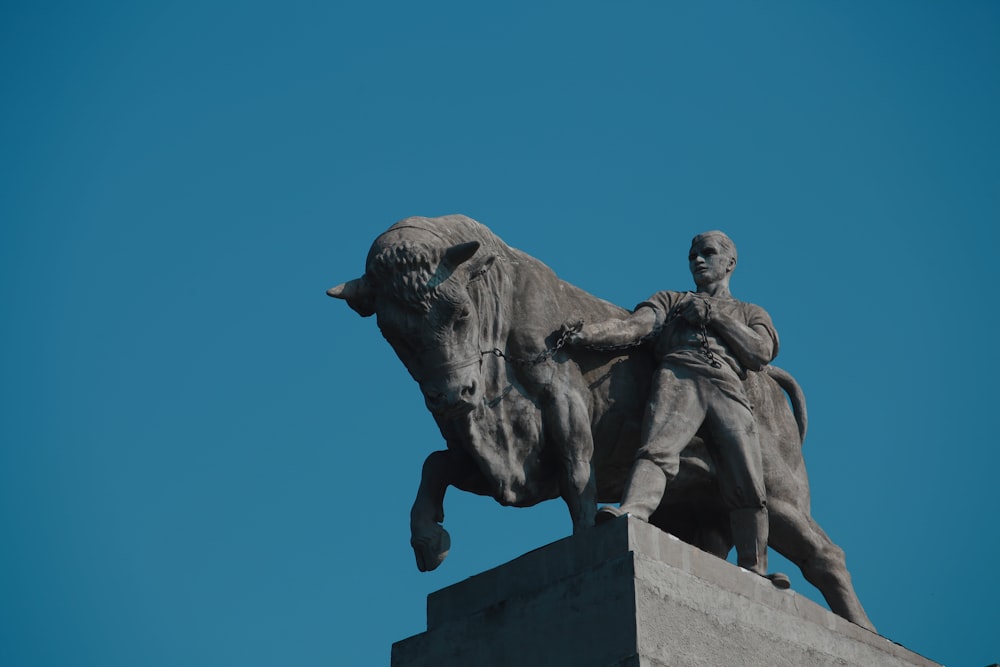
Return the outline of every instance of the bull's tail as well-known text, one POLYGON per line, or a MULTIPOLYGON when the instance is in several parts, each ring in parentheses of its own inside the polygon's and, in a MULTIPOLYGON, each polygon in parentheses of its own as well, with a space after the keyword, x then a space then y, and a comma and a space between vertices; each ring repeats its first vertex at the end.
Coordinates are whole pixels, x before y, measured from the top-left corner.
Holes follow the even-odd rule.
POLYGON ((804 393, 799 385, 790 373, 780 368, 770 365, 765 368, 768 373, 788 395, 797 424, 800 436, 800 442, 804 442, 808 425, 808 420, 806 404, 804 393))

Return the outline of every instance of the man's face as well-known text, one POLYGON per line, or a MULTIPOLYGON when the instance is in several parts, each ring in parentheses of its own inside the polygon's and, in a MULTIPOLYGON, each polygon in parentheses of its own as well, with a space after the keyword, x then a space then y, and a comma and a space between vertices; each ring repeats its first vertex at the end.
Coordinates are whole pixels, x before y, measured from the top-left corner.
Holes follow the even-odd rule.
POLYGON ((689 266, 696 285, 700 287, 720 282, 728 276, 735 266, 735 259, 726 251, 717 239, 710 237, 693 245, 689 253, 689 266))

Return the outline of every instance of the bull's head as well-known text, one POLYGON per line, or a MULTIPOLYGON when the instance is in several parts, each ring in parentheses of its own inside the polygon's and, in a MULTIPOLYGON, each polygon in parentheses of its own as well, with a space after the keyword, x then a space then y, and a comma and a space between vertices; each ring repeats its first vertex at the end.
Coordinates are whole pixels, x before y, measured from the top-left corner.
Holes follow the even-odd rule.
POLYGON ((472 277, 467 264, 480 248, 479 242, 469 242, 450 247, 443 251, 413 244, 401 244, 374 248, 364 276, 330 289, 327 295, 346 300, 351 309, 366 317, 376 313, 379 329, 421 388, 427 406, 435 415, 447 417, 467 413, 482 401, 481 369, 483 356, 479 315, 467 288, 472 277))

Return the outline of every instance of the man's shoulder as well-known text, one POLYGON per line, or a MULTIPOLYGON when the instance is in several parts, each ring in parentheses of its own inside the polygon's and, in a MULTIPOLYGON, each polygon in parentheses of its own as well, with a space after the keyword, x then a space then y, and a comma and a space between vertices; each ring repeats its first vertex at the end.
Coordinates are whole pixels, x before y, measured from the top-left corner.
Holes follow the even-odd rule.
POLYGON ((747 312, 759 312, 766 313, 767 311, 762 307, 756 304, 750 302, 734 299, 734 300, 738 307, 747 312))
POLYGON ((740 301, 734 299, 734 307, 739 309, 748 325, 757 324, 762 324, 769 327, 773 327, 770 316, 764 308, 751 302, 740 301))
POLYGON ((645 300, 636 306, 636 310, 641 307, 651 307, 665 310, 669 310, 679 302, 688 292, 680 292, 667 290, 663 290, 655 293, 645 300))
POLYGON ((766 309, 761 306, 757 304, 748 302, 744 302, 746 307, 751 310, 759 312, 766 313, 766 309))

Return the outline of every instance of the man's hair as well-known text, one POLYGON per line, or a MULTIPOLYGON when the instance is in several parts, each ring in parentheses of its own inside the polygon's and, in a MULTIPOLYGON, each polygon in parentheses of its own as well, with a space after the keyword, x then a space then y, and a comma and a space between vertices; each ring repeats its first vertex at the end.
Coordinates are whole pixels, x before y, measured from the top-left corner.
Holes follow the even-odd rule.
POLYGON ((728 253, 733 259, 738 261, 737 251, 734 242, 723 231, 713 230, 696 235, 692 240, 691 245, 692 249, 701 242, 705 241, 711 238, 718 240, 724 252, 728 253))

